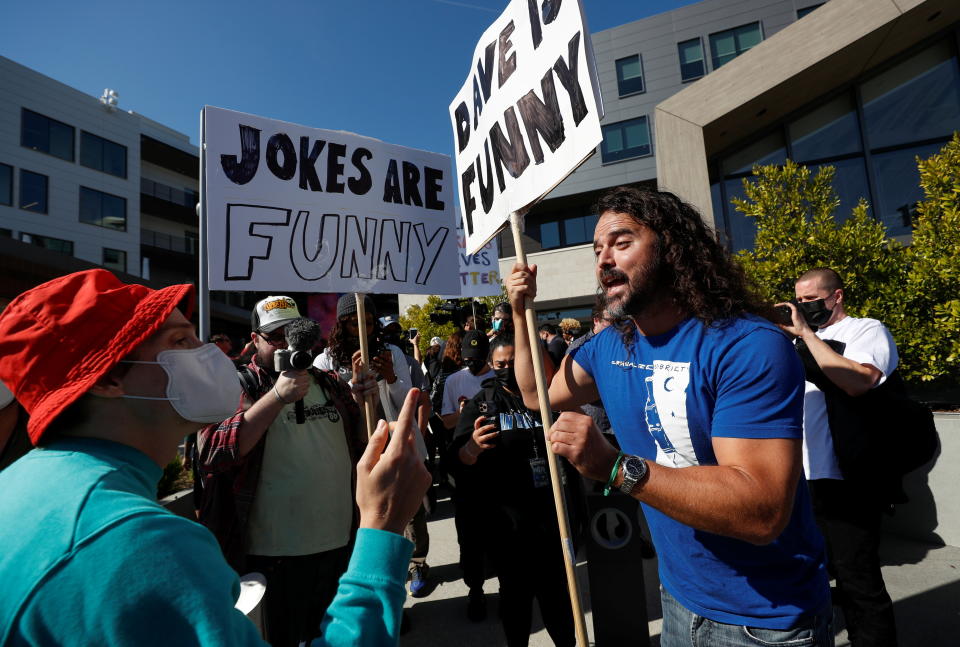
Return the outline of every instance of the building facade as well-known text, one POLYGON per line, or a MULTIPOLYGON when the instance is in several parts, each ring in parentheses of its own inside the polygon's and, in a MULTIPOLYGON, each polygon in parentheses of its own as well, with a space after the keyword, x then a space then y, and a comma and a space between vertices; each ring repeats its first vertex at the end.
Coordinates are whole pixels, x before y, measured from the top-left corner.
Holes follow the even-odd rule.
MULTIPOLYGON (((196 283, 198 275, 198 150, 186 136, 141 115, 119 108, 116 96, 105 96, 100 100, 0 56, 0 272, 9 279, 0 283, 0 307, 24 290, 65 273, 102 265, 127 279, 156 287, 185 282, 196 283)), ((241 335, 249 325, 249 305, 256 301, 242 293, 215 293, 211 301, 212 329, 241 335)))

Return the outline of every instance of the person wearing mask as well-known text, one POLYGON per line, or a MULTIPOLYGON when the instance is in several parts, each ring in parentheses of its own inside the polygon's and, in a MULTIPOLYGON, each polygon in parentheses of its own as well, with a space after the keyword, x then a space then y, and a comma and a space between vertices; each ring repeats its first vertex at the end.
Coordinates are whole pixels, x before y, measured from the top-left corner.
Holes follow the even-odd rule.
POLYGON ((865 448, 872 440, 855 442, 856 451, 843 452, 833 439, 844 432, 853 434, 857 425, 865 424, 867 433, 874 433, 873 443, 883 443, 875 437, 879 431, 863 418, 852 419, 836 416, 837 410, 885 383, 893 389, 898 359, 897 347, 889 330, 879 320, 849 316, 845 311, 846 291, 840 275, 831 268, 815 268, 804 273, 795 283, 795 302, 780 305, 790 307, 792 323, 780 327, 794 338, 807 370, 804 399, 804 436, 803 461, 817 522, 827 542, 830 572, 837 579, 832 599, 842 609, 851 644, 855 647, 896 647, 897 635, 893 604, 884 582, 879 554, 882 515, 900 491, 899 476, 889 469, 873 470, 880 456, 865 448))
MULTIPOLYGON (((123 283, 107 270, 95 269, 59 277, 17 296, 0 315, 0 376, 30 416, 27 429, 31 442, 39 447, 0 473, 0 528, 17 530, 0 533, 0 572, 5 592, 0 598, 0 642, 11 645, 78 645, 211 647, 221 645, 264 646, 254 624, 234 607, 240 592, 240 580, 224 559, 213 535, 199 524, 171 513, 156 502, 156 485, 182 437, 197 426, 230 416, 242 394, 233 363, 215 346, 202 344, 189 321, 194 297, 193 285, 176 285, 158 290, 123 283)), ((392 436, 382 421, 358 464, 357 504, 361 520, 350 564, 323 622, 323 636, 312 642, 313 647, 343 647, 356 644, 397 645, 404 597, 403 575, 412 545, 400 535, 428 486, 429 476, 415 453, 410 425, 417 396, 413 393, 392 436)), ((280 375, 275 386, 282 399, 306 394, 309 380, 296 375, 280 375)), ((268 400, 263 406, 276 411, 283 407, 268 400)))
MULTIPOLYGON (((386 340, 372 300, 368 295, 363 295, 368 347, 371 369, 376 377, 379 395, 377 405, 385 420, 392 421, 397 419, 400 406, 413 386, 405 354, 398 346, 386 340)), ((329 336, 328 347, 314 360, 314 368, 336 371, 345 382, 351 382, 351 364, 360 361, 360 333, 355 294, 349 293, 340 297, 337 306, 337 321, 329 336)), ((408 572, 412 594, 419 597, 428 593, 427 579, 429 568, 426 559, 429 549, 429 539, 425 508, 421 507, 406 530, 406 536, 416 544, 408 572)), ((416 434, 417 449, 425 463, 429 459, 423 432, 429 418, 429 399, 420 393, 416 421, 420 433, 416 434)))
MULTIPOLYGON (((512 338, 499 334, 491 343, 489 360, 496 377, 484 382, 481 390, 464 406, 450 449, 459 474, 467 475, 484 492, 477 513, 482 517, 482 542, 488 549, 500 582, 500 617, 508 647, 526 647, 529 641, 533 602, 537 600, 544 625, 555 645, 572 647, 576 643, 555 506, 540 415, 524 406, 514 373, 514 348, 512 338)), ((582 517, 581 479, 565 459, 560 459, 560 467, 574 537, 582 517)))
POLYGON ((552 324, 543 324, 538 328, 540 339, 544 345, 547 352, 554 367, 559 368, 562 360, 566 352, 568 345, 558 333, 557 327, 552 324))
MULTIPOLYGON (((460 563, 464 581, 469 589, 467 615, 471 621, 478 622, 486 618, 486 600, 483 590, 485 571, 485 547, 482 541, 483 524, 482 513, 484 496, 480 485, 470 472, 455 474, 456 488, 454 496, 456 529, 460 548, 460 563)), ((464 368, 446 378, 443 388, 443 400, 441 416, 445 429, 455 430, 463 406, 482 389, 482 383, 496 376, 487 362, 489 343, 485 333, 474 330, 464 334, 460 347, 464 368)), ((448 353, 453 340, 448 340, 448 353)))
POLYGON ((264 619, 267 640, 275 647, 292 647, 315 636, 321 617, 336 593, 337 583, 348 565, 356 520, 353 508, 355 467, 365 443, 365 432, 357 403, 375 387, 371 378, 363 382, 360 364, 355 365, 355 393, 331 371, 275 371, 275 351, 287 348, 286 327, 302 318, 294 300, 287 296, 270 296, 257 303, 251 313, 251 340, 257 348, 251 363, 240 371, 245 394, 229 417, 198 431, 197 464, 202 481, 198 519, 216 535, 228 561, 239 574, 255 571, 264 574, 267 586, 264 619), (304 400, 305 423, 297 424, 295 410, 297 400, 304 400))
POLYGON ((488 337, 492 339, 497 336, 502 335, 512 337, 513 329, 512 310, 509 303, 505 302, 501 302, 494 307, 492 325, 491 329, 488 332, 488 337))

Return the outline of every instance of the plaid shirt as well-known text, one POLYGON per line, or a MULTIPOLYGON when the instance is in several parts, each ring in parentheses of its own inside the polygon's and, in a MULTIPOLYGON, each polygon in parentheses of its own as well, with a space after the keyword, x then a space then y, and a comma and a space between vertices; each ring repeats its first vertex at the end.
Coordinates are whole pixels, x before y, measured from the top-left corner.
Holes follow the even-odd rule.
MULTIPOLYGON (((240 456, 239 441, 245 421, 244 413, 253 403, 273 389, 274 380, 252 360, 247 367, 256 376, 258 387, 255 400, 244 390, 236 414, 220 423, 207 426, 199 431, 197 439, 198 465, 202 480, 202 491, 199 520, 214 533, 229 564, 239 573, 245 572, 247 524, 255 496, 264 456, 265 441, 269 428, 250 452, 244 456, 240 456)), ((341 416, 352 466, 351 492, 355 494, 356 480, 355 467, 366 441, 360 410, 352 398, 349 387, 332 372, 309 369, 316 381, 326 392, 341 416)), ((357 526, 357 513, 355 508, 353 527, 357 526)))

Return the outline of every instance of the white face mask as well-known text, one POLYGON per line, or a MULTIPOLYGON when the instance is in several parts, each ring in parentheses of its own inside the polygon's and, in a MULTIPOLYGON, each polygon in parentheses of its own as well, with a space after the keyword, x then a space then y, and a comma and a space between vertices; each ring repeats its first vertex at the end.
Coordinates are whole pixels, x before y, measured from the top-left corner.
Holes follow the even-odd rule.
POLYGON ((157 354, 156 361, 141 361, 121 360, 125 363, 160 365, 168 375, 167 397, 157 397, 126 395, 121 397, 132 399, 169 401, 180 416, 187 420, 202 423, 220 422, 234 415, 240 403, 241 387, 234 364, 215 344, 206 344, 195 349, 177 350, 164 350, 157 354))

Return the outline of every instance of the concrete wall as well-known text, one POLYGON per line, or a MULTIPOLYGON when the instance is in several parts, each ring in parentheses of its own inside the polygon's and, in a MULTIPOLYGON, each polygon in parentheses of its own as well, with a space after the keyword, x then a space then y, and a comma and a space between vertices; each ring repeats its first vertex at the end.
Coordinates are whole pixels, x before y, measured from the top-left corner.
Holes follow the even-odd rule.
POLYGON ((957 478, 957 467, 960 463, 960 413, 936 413, 935 418, 941 446, 938 456, 929 464, 908 475, 904 480, 904 489, 910 499, 909 503, 896 507, 895 515, 884 520, 885 528, 889 532, 925 542, 960 547, 960 482, 957 478))

